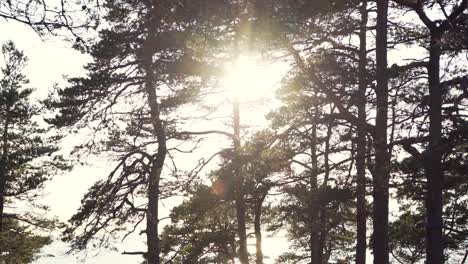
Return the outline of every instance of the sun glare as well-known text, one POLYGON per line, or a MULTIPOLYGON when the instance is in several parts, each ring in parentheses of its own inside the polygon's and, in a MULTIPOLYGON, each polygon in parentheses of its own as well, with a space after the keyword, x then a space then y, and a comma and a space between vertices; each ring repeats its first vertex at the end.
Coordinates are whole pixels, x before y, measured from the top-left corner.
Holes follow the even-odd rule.
POLYGON ((223 82, 224 87, 228 96, 232 98, 236 98, 240 100, 250 100, 261 99, 272 95, 277 78, 274 76, 278 74, 271 63, 269 63, 245 56, 240 56, 235 62, 226 65, 226 75, 223 82))

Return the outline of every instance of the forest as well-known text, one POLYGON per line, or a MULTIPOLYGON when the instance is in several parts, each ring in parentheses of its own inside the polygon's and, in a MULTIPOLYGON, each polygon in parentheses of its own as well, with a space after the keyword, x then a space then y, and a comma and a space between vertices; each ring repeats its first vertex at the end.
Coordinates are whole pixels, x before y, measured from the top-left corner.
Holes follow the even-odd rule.
MULTIPOLYGON (((0 0, 1 28, 20 25, 46 43, 59 40, 89 59, 83 66, 68 57, 69 64, 77 64, 84 73, 64 76, 49 87, 39 87, 28 79, 29 51, 19 48, 24 43, 5 41, 2 45, 0 84, 0 264, 52 263, 239 264, 326 264, 364 263, 385 264, 468 264, 468 0, 54 0, 0 0), (47 192, 79 189, 72 181, 50 189, 55 181, 85 166, 93 173, 79 176, 93 181, 80 196, 79 207, 67 197, 49 204, 43 202, 47 192), (52 208, 60 201, 75 212, 63 221, 52 208), (50 252, 62 246, 66 261, 50 252), (119 258, 99 257, 104 252, 114 252, 119 258)), ((51 67, 49 60, 40 62, 45 70, 51 67)), ((52 79, 46 70, 40 73, 44 79, 52 79)))

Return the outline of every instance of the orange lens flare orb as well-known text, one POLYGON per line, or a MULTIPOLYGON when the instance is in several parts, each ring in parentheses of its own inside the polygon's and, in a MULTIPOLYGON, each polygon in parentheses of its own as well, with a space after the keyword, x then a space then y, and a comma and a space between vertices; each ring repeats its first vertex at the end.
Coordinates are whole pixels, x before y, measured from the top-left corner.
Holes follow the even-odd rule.
POLYGON ((218 180, 215 181, 212 186, 212 193, 221 198, 224 198, 225 196, 225 184, 223 180, 218 179, 218 180))

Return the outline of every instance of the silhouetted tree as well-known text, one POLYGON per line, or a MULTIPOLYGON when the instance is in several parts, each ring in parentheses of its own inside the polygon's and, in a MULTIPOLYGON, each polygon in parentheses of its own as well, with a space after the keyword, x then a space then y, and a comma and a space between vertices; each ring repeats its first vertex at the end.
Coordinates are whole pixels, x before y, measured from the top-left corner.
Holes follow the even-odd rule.
POLYGON ((49 237, 37 235, 33 229, 46 230, 51 230, 58 224, 53 220, 49 220, 44 217, 35 214, 33 210, 44 210, 47 208, 37 204, 35 200, 40 196, 40 191, 44 186, 45 182, 57 173, 71 168, 63 158, 55 153, 57 149, 57 138, 48 136, 49 130, 43 125, 39 124, 41 109, 39 105, 33 103, 30 99, 33 89, 28 86, 29 82, 24 73, 27 59, 23 52, 19 51, 11 41, 2 45, 2 52, 4 59, 4 64, 1 69, 0 92, 0 135, 1 139, 0 176, 0 259, 8 263, 30 263, 40 248, 50 242, 49 237), (31 206, 31 212, 22 212, 21 206, 31 206), (26 241, 22 246, 22 240, 26 241))
POLYGON ((117 164, 106 180, 98 181, 83 198, 81 208, 71 219, 71 226, 66 233, 76 249, 84 249, 92 239, 98 239, 102 246, 109 241, 110 236, 127 228, 130 233, 146 219, 145 231, 148 250, 144 255, 149 264, 160 263, 159 254, 160 250, 158 205, 161 198, 170 195, 161 187, 162 172, 169 149, 168 140, 188 138, 177 133, 177 117, 174 113, 178 106, 194 101, 199 92, 200 84, 214 72, 195 51, 202 50, 205 41, 211 41, 210 34, 219 31, 215 26, 219 19, 228 19, 230 15, 229 7, 210 1, 201 2, 165 3, 154 1, 109 1, 102 4, 108 11, 105 19, 110 28, 100 30, 100 40, 91 47, 93 62, 87 65, 87 77, 70 79, 70 86, 59 90, 57 98, 49 100, 49 105, 60 112, 56 117, 49 119, 50 123, 60 127, 81 127, 90 126, 96 136, 84 145, 94 152, 109 151, 118 155, 117 164), (213 4, 210 10, 203 8, 213 4), (142 197, 148 202, 139 202, 142 197), (125 227, 119 225, 130 224, 125 227))

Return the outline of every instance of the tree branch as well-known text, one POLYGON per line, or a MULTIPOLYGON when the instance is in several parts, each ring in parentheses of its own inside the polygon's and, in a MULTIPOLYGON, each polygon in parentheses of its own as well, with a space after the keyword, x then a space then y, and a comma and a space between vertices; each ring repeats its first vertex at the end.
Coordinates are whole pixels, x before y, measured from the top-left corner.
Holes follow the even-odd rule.
POLYGON ((201 135, 216 134, 223 135, 228 137, 232 139, 235 139, 235 136, 232 134, 224 131, 214 130, 209 130, 205 131, 184 131, 177 133, 180 135, 201 135))
POLYGON ((423 3, 419 0, 393 0, 394 2, 398 4, 409 8, 415 11, 423 23, 431 30, 435 29, 436 27, 435 23, 429 19, 423 8, 423 3))
POLYGON ((147 253, 148 252, 139 251, 129 252, 125 251, 120 254, 125 255, 141 255, 145 256, 147 253))
POLYGON ((462 14, 464 10, 468 8, 468 0, 463 0, 458 7, 456 7, 444 22, 443 21, 439 28, 442 32, 448 29, 450 25, 458 16, 462 14))
MULTIPOLYGON (((311 81, 315 83, 319 88, 333 103, 338 109, 341 115, 349 122, 353 124, 358 124, 363 123, 357 117, 350 112, 348 110, 341 102, 341 99, 328 89, 326 87, 324 83, 320 79, 317 75, 315 69, 312 67, 307 67, 304 61, 301 57, 299 53, 293 46, 285 36, 281 38, 288 51, 293 57, 297 65, 303 74, 311 78, 311 81)), ((374 135, 375 133, 375 126, 368 123, 364 122, 363 126, 369 134, 374 135)))

